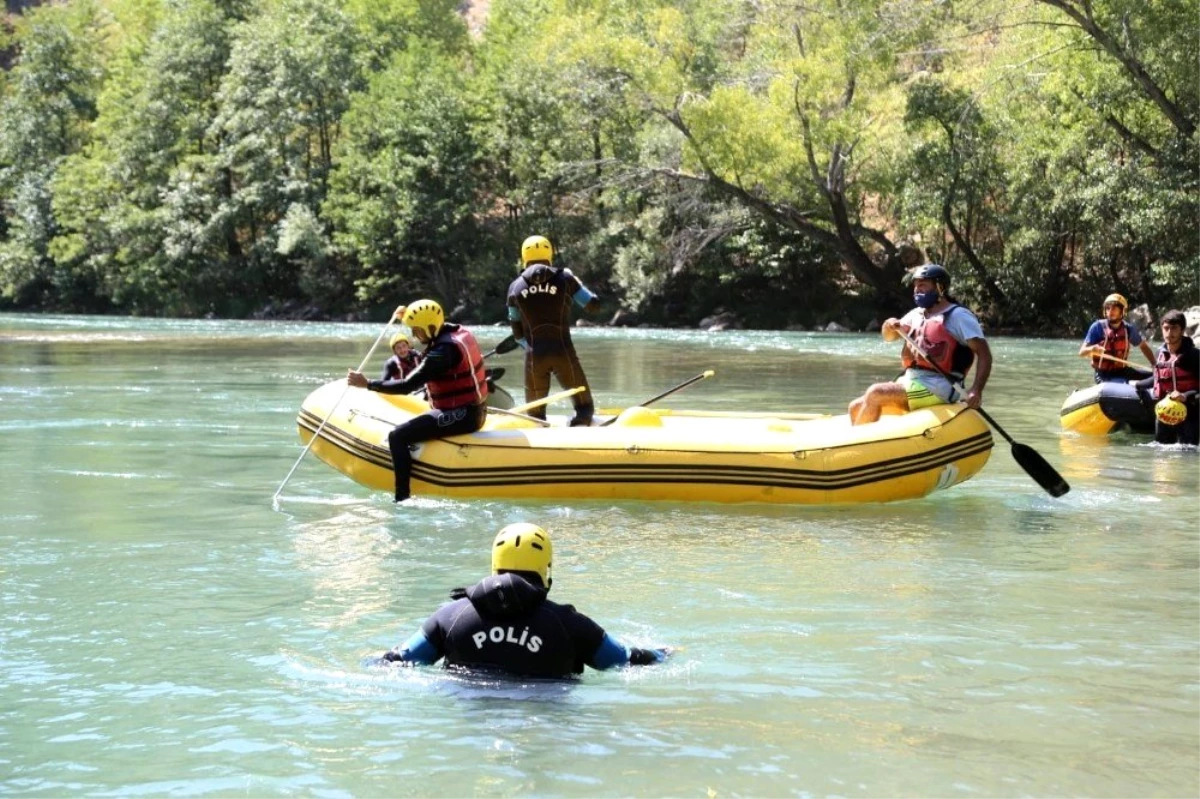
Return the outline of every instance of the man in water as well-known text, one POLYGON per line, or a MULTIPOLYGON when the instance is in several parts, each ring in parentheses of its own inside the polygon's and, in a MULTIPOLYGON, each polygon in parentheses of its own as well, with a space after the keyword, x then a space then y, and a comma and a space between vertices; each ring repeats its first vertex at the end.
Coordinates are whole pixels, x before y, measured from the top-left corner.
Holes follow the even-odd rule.
MULTIPOLYGON (((570 309, 573 302, 590 313, 598 307, 599 301, 570 270, 553 267, 553 248, 544 236, 530 236, 521 247, 522 273, 510 285, 507 298, 508 317, 514 336, 525 350, 525 401, 529 403, 548 396, 551 374, 564 390, 582 385, 586 390, 572 397, 576 414, 570 421, 570 426, 590 426, 594 412, 594 401, 570 336, 570 309)), ((545 407, 530 410, 529 414, 545 420, 545 407)))
POLYGON ((977 318, 970 310, 958 304, 948 293, 951 280, 949 273, 939 264, 925 264, 911 272, 916 307, 900 319, 890 318, 882 324, 881 334, 886 342, 906 337, 915 341, 920 353, 906 342, 902 352, 902 361, 905 371, 897 381, 872 385, 865 394, 850 402, 849 413, 852 425, 876 422, 885 408, 891 407, 903 412, 934 405, 962 401, 972 408, 978 408, 991 370, 992 355, 977 318), (974 362, 975 376, 971 388, 962 396, 955 384, 962 381, 974 362))
POLYGON ((1171 310, 1162 317, 1161 327, 1164 342, 1158 353, 1153 376, 1138 382, 1139 393, 1152 389, 1153 400, 1160 402, 1168 398, 1183 405, 1186 411, 1184 419, 1176 424, 1168 424, 1156 413, 1155 441, 1159 443, 1200 445, 1200 403, 1197 398, 1200 393, 1200 353, 1191 337, 1184 335, 1186 319, 1181 310, 1171 310))
POLYGON ((547 531, 530 523, 517 523, 501 528, 492 545, 492 574, 471 587, 452 590, 450 603, 442 606, 399 649, 385 653, 382 660, 407 664, 432 664, 443 658, 446 666, 496 671, 515 676, 543 678, 568 678, 582 673, 585 665, 600 670, 629 665, 648 665, 662 662, 668 657, 669 649, 628 648, 607 634, 598 624, 569 605, 562 605, 546 599, 551 586, 552 544, 547 531))
POLYGON ((445 321, 442 307, 433 300, 423 299, 396 310, 402 324, 410 326, 413 337, 426 346, 420 363, 412 373, 402 379, 369 381, 362 373, 350 370, 347 377, 349 385, 388 394, 407 394, 423 386, 427 386, 431 410, 395 427, 388 437, 395 475, 395 502, 402 502, 410 497, 411 454, 408 445, 426 440, 476 432, 486 421, 488 391, 483 356, 474 335, 465 327, 445 321))
POLYGON ((1124 382, 1146 378, 1146 372, 1130 365, 1113 359, 1127 361, 1132 347, 1138 347, 1153 369, 1155 362, 1155 356, 1149 344, 1144 340, 1136 326, 1128 323, 1125 318, 1128 302, 1124 296, 1114 292, 1106 297, 1103 304, 1104 318, 1094 321, 1089 328, 1079 351, 1080 356, 1090 356, 1096 383, 1115 381, 1124 382))

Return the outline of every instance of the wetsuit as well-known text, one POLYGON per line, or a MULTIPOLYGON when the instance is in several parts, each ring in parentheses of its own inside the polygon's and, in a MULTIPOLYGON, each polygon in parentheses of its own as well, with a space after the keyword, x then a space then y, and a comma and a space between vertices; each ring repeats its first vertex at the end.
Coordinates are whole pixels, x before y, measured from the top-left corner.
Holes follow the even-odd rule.
POLYGON ((456 589, 451 595, 452 601, 435 612, 399 650, 384 654, 384 660, 418 664, 432 664, 444 658, 446 666, 501 672, 513 675, 543 678, 566 678, 581 674, 585 665, 600 670, 629 664, 644 665, 665 660, 665 652, 651 649, 627 648, 608 635, 598 624, 569 605, 562 605, 546 599, 547 590, 517 572, 491 575, 468 589, 456 589))
POLYGON ((409 498, 412 460, 408 445, 432 439, 478 431, 486 421, 488 392, 481 353, 473 335, 464 327, 446 322, 422 355, 421 362, 411 374, 401 380, 377 380, 368 382, 368 390, 389 394, 407 394, 423 386, 429 386, 431 410, 395 427, 388 436, 395 475, 395 500, 399 502, 409 498))
MULTIPOLYGON (((533 263, 510 285, 507 298, 508 316, 514 335, 525 349, 525 399, 527 403, 543 398, 549 394, 551 374, 564 390, 582 385, 586 390, 573 396, 575 414, 571 425, 590 425, 594 412, 594 403, 586 377, 576 354, 570 335, 570 309, 573 302, 583 308, 594 303, 596 298, 569 269, 558 269, 544 263, 533 263)), ((545 406, 528 411, 530 415, 545 419, 545 406)))
POLYGON ((381 377, 381 381, 397 380, 405 378, 413 372, 421 361, 420 353, 410 350, 409 355, 403 359, 396 355, 391 356, 385 363, 381 377))
POLYGON ((1155 374, 1137 383, 1139 393, 1148 404, 1162 399, 1177 389, 1182 395, 1182 401, 1187 411, 1186 419, 1178 425, 1166 425, 1156 419, 1155 440, 1159 443, 1200 445, 1200 353, 1191 337, 1183 336, 1178 353, 1171 353, 1164 342, 1157 354, 1155 374))

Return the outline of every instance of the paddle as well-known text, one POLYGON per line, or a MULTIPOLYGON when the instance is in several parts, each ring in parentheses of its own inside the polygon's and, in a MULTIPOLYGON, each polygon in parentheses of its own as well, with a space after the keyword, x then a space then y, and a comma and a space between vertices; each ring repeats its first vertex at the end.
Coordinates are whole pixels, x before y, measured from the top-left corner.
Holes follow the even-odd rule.
MULTIPOLYGON (((710 369, 683 382, 641 403, 642 407, 649 405, 701 380, 711 377, 716 373, 710 369)), ((611 418, 602 423, 600 427, 608 426, 614 423, 620 415, 611 418)))
POLYGON ((495 354, 504 354, 513 350, 519 346, 514 336, 510 335, 497 344, 495 348, 483 354, 483 358, 487 358, 495 354))
POLYGON ((550 427, 551 423, 547 420, 511 410, 488 406, 488 414, 494 413, 514 417, 531 422, 543 427, 550 427))
POLYGON ((513 413, 522 413, 551 403, 559 400, 568 398, 586 390, 583 386, 568 389, 531 402, 516 406, 509 410, 513 413))
MULTIPOLYGON (((345 386, 292 467, 287 474, 273 496, 272 505, 274 510, 279 511, 279 496, 295 471, 319 437, 327 423, 348 392, 350 386, 348 382, 345 386)), ((364 357, 357 370, 361 372, 366 366, 374 352, 389 330, 395 317, 393 313, 364 357)))
MULTIPOLYGON (((1058 472, 1037 452, 1027 445, 1018 443, 981 407, 976 409, 983 418, 1010 443, 1013 458, 1035 481, 1053 497, 1060 497, 1069 491, 1070 487, 1058 472)), ((919 353, 932 368, 953 383, 953 378, 930 359, 927 353, 920 348, 915 341, 903 332, 897 329, 899 334, 915 352, 919 353)))
POLYGON ((1148 367, 1142 367, 1127 360, 1105 353, 1101 353, 1094 356, 1090 353, 1085 352, 1080 354, 1080 357, 1090 358, 1091 357, 1097 357, 1109 360, 1137 369, 1145 370, 1148 367))

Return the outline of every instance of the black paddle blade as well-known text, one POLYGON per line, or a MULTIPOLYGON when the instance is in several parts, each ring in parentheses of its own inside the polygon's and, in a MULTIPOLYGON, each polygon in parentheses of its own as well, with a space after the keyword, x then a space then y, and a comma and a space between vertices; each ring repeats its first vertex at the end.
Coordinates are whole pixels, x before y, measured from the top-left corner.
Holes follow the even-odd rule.
POLYGON ((498 381, 505 375, 506 371, 505 367, 494 367, 486 369, 485 373, 486 377, 489 382, 498 381))
POLYGON ((513 350, 519 346, 514 336, 510 335, 495 346, 494 352, 498 354, 504 354, 513 350))
POLYGON ((1060 497, 1069 492, 1070 487, 1061 475, 1037 452, 1029 446, 1013 441, 1011 449, 1013 458, 1035 481, 1053 497, 1060 497))

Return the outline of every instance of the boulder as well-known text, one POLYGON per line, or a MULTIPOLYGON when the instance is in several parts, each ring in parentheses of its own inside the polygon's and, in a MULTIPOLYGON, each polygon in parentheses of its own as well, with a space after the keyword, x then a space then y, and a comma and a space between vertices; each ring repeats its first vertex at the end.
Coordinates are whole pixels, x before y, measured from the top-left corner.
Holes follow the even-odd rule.
POLYGON ((843 333, 851 332, 848 328, 835 321, 831 321, 823 328, 824 332, 843 333))
POLYGON ((1200 331, 1200 306, 1193 306, 1184 311, 1185 315, 1185 335, 1195 339, 1200 331))
POLYGON ((1144 303, 1128 310, 1126 314, 1126 321, 1137 328, 1145 338, 1154 338, 1157 331, 1155 329, 1148 304, 1144 303))
POLYGON ((713 315, 703 318, 697 326, 710 332, 733 329, 742 329, 742 321, 733 313, 718 309, 713 315))

